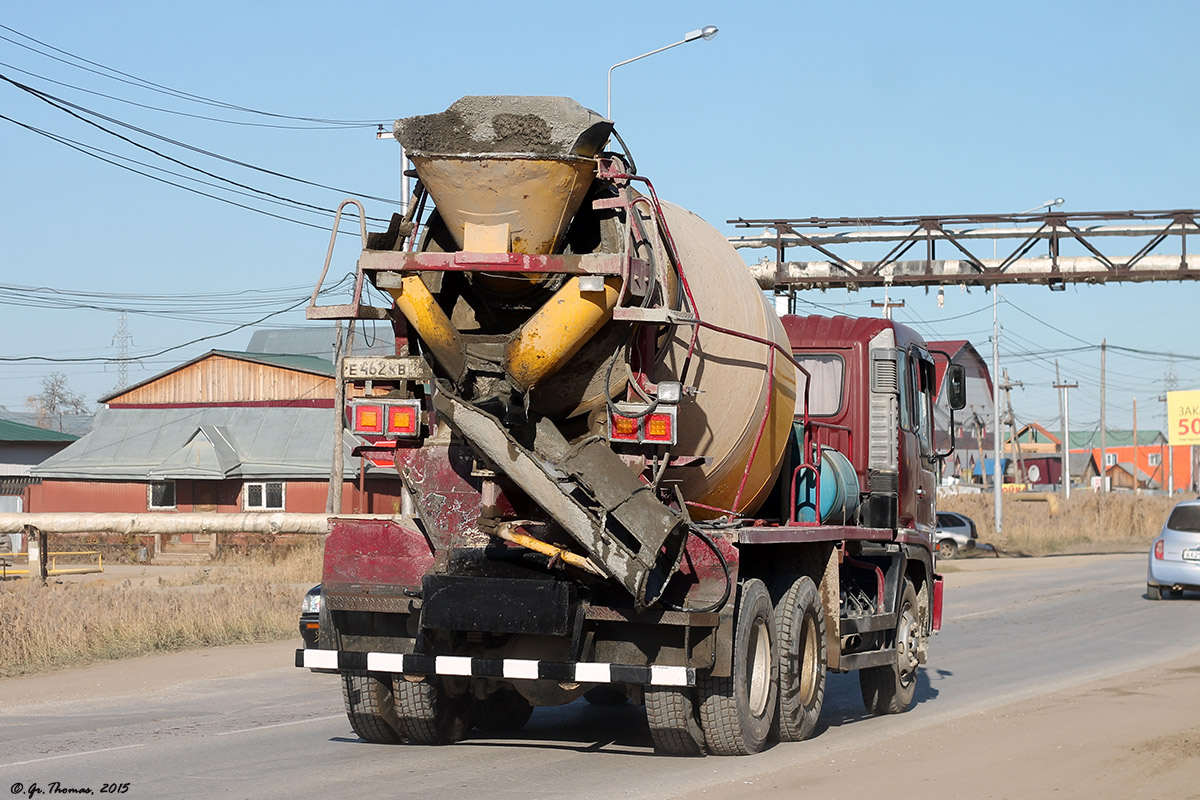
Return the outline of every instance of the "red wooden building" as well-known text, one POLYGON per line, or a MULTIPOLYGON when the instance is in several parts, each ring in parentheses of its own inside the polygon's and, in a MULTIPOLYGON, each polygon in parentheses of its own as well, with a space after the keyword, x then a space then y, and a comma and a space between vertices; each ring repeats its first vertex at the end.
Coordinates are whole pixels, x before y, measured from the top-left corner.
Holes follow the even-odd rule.
MULTIPOLYGON (((104 404, 86 435, 32 470, 42 483, 29 488, 28 512, 234 512, 277 511, 320 513, 325 512, 336 427, 342 438, 342 513, 398 513, 402 486, 394 470, 369 468, 362 476, 363 462, 351 452, 360 442, 334 424, 334 364, 318 357, 213 351, 101 400, 104 404)), ((200 544, 186 536, 176 541, 161 542, 164 549, 200 544)))

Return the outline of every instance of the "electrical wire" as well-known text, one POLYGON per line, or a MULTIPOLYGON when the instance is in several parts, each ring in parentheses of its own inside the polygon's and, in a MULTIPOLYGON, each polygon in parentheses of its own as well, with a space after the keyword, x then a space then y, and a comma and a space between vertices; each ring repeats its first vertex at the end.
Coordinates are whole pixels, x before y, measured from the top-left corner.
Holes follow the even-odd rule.
POLYGON ((5 82, 68 115, 126 143, 184 167, 230 184, 256 192, 260 191, 181 161, 110 129, 81 115, 86 114, 168 144, 238 166, 305 185, 395 205, 398 200, 359 193, 307 180, 238 160, 147 130, 31 87, 0 73, 0 80, 5 82))
POLYGON ((105 78, 121 82, 135 87, 202 104, 264 116, 333 125, 375 125, 387 120, 333 120, 313 117, 279 114, 232 104, 165 86, 91 60, 51 45, 1 23, 0 28, 69 58, 98 68, 104 71, 98 71, 49 54, 0 34, 1 39, 42 56, 105 78))

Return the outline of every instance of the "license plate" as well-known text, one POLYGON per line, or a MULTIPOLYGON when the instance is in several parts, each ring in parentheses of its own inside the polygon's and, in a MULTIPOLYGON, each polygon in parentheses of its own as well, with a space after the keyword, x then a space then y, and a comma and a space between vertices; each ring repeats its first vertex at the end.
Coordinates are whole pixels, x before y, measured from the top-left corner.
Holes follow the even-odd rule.
POLYGON ((1186 549, 1182 551, 1182 559, 1189 561, 1200 561, 1200 548, 1193 548, 1191 549, 1186 549))

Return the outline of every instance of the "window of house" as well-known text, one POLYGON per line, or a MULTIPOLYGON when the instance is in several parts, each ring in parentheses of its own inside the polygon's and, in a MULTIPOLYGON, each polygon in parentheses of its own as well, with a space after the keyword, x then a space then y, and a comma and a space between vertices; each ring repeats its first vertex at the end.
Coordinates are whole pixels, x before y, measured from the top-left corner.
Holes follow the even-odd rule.
POLYGON ((150 482, 147 489, 147 507, 151 510, 176 508, 176 486, 174 481, 150 482))
POLYGON ((284 484, 280 482, 248 482, 244 484, 243 501, 244 510, 284 510, 284 484))
POLYGON ((1151 466, 1159 466, 1162 462, 1162 458, 1160 453, 1151 453, 1148 457, 1148 464, 1151 466))
POLYGON ((1116 465, 1117 461, 1117 455, 1114 453, 1105 453, 1105 467, 1110 467, 1116 465))

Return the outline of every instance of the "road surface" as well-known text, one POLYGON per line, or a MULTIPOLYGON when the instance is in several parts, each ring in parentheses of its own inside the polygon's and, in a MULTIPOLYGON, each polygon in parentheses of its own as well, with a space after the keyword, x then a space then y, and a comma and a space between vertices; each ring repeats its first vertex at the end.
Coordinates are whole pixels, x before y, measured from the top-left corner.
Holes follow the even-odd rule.
MULTIPOLYGON (((1051 776, 1042 779, 1023 768, 1048 746, 1034 744, 1037 732, 1062 745, 1052 726, 1073 720, 1071 739, 1124 729, 1114 716, 1165 709, 1161 729, 1152 716, 1126 731, 1128 737, 1148 727, 1137 743, 1110 736, 1114 749, 1136 748, 1150 734, 1192 736, 1176 760, 1155 768, 1200 792, 1200 788, 1200 594, 1155 603, 1145 599, 1145 555, 1116 555, 948 561, 945 626, 932 642, 930 663, 921 673, 915 708, 906 715, 864 718, 855 675, 832 675, 818 736, 809 742, 779 745, 750 758, 671 759, 653 756, 642 708, 575 705, 536 710, 526 730, 504 738, 477 738, 444 748, 370 745, 357 740, 343 717, 338 679, 290 667, 294 643, 247 646, 146 658, 0 682, 0 795, 50 797, 54 790, 107 788, 136 798, 279 797, 563 798, 621 798, 794 796, 797 789, 820 789, 824 797, 861 796, 861 791, 888 790, 890 797, 927 796, 926 787, 937 786, 936 796, 1030 797, 1020 781, 1067 780, 1074 761, 1043 767, 1051 776), (1121 688, 1148 681, 1166 688, 1143 696, 1121 688), (881 753, 892 761, 881 772, 881 753)), ((1073 795, 1069 780, 1057 796, 1073 795)), ((1084 759, 1073 768, 1095 771, 1084 759)))

